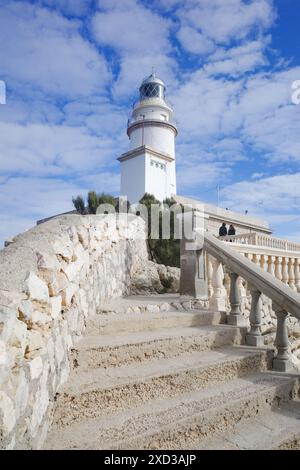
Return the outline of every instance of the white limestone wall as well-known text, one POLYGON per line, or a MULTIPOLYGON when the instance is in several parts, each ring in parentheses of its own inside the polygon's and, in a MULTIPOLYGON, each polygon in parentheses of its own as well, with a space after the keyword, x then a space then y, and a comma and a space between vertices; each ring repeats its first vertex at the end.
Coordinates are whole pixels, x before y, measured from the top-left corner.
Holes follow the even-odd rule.
POLYGON ((66 380, 69 373, 69 351, 80 338, 85 326, 86 318, 96 313, 100 306, 111 299, 128 293, 132 275, 138 267, 146 263, 148 256, 145 239, 144 223, 141 218, 130 216, 130 223, 127 228, 125 216, 121 216, 116 225, 116 216, 73 216, 58 217, 17 237, 11 245, 0 252, 0 449, 40 448, 46 435, 55 393, 66 380))

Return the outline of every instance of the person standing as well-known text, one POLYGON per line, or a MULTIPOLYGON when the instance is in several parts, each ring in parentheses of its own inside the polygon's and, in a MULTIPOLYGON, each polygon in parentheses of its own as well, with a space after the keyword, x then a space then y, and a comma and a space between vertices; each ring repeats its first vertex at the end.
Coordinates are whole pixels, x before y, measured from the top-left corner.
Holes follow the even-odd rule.
POLYGON ((236 231, 233 225, 232 224, 229 226, 228 235, 232 235, 232 236, 236 234, 236 231))
POLYGON ((223 222, 221 227, 219 229, 219 236, 226 236, 227 234, 227 228, 225 222, 223 222))

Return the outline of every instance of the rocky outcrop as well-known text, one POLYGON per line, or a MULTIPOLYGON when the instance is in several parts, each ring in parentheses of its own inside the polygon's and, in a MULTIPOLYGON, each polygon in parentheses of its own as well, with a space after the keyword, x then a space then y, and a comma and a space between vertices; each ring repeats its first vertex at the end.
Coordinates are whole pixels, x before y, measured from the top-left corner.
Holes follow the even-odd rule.
POLYGON ((0 447, 8 449, 15 448, 40 448, 46 435, 54 397, 58 389, 69 376, 69 350, 80 339, 88 317, 96 313, 101 306, 112 299, 129 293, 131 276, 139 266, 147 265, 148 259, 144 223, 140 217, 131 216, 128 225, 126 216, 73 216, 58 217, 15 238, 9 246, 0 252, 0 447))
POLYGON ((148 262, 142 265, 138 266, 137 270, 133 274, 131 282, 131 293, 134 294, 169 293, 179 293, 180 275, 180 269, 175 267, 171 267, 156 263, 149 260, 148 262))

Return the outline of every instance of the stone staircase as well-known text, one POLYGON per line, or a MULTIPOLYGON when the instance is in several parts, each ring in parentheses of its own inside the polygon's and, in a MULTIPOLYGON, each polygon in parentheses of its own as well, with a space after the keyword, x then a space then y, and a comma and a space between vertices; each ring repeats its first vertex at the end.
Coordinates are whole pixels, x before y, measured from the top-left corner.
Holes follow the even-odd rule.
POLYGON ((176 296, 161 295, 148 297, 137 296, 119 300, 104 308, 95 316, 89 319, 85 335, 72 352, 72 371, 68 381, 59 392, 55 406, 53 422, 45 445, 45 449, 257 449, 300 448, 300 420, 299 377, 295 374, 281 373, 270 371, 272 352, 264 348, 252 348, 243 346, 246 329, 226 325, 224 314, 192 308, 191 303, 176 296))

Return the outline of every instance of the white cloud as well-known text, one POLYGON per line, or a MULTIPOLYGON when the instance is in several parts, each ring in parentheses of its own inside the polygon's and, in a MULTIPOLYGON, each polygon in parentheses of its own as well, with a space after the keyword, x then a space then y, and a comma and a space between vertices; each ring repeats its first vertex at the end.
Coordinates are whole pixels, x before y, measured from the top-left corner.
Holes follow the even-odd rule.
MULTIPOLYGON (((189 162, 185 165, 180 165, 177 170, 177 186, 179 194, 197 195, 201 199, 202 193, 204 188, 207 200, 207 189, 212 188, 221 180, 225 180, 230 173, 230 168, 216 163, 197 163, 189 162)), ((213 189, 211 189, 211 193, 213 193, 213 189)))
POLYGON ((259 217, 269 221, 277 236, 285 237, 300 241, 300 217, 299 213, 300 193, 300 172, 293 174, 285 174, 266 178, 262 178, 256 181, 242 181, 231 185, 222 190, 222 195, 223 205, 241 211, 248 210, 250 214, 254 214, 259 217))
POLYGON ((197 0, 198 1, 189 0, 183 3, 177 13, 182 22, 188 24, 204 34, 208 38, 219 44, 227 44, 232 40, 240 40, 245 38, 254 30, 259 31, 263 31, 271 26, 275 18, 275 14, 272 0, 251 0, 246 2, 243 0, 197 0))
POLYGON ((191 138, 195 138, 200 139, 204 137, 208 139, 213 136, 214 140, 220 133, 224 117, 233 99, 234 101, 241 85, 237 82, 211 78, 200 69, 191 75, 170 97, 176 111, 176 118, 179 123, 179 129, 184 139, 191 138))
MULTIPOLYGON (((167 86, 169 85, 173 87, 176 85, 176 80, 174 72, 176 65, 173 59, 163 54, 151 54, 149 50, 149 53, 141 56, 135 55, 124 55, 121 59, 120 63, 121 67, 120 73, 113 86, 113 93, 116 100, 128 97, 133 95, 136 99, 138 96, 138 89, 143 78, 149 76, 153 67, 157 72, 158 76, 164 80, 167 86)), ((170 91, 170 87, 168 87, 168 91, 170 91)))
POLYGON ((59 179, 23 177, 12 177, 0 185, 0 197, 1 201, 5 201, 5 212, 0 212, 0 239, 1 241, 33 226, 37 220, 49 216, 71 210, 73 210, 72 201, 72 196, 76 195, 81 191, 81 187, 73 183, 67 182, 59 179))
MULTIPOLYGON (((121 2, 108 3, 109 8, 95 14, 92 21, 92 30, 95 37, 98 42, 115 48, 122 53, 137 53, 141 54, 146 53, 154 54, 163 50, 170 51, 170 45, 168 40, 169 28, 169 21, 168 21, 134 1, 121 2)), ((102 1, 99 6, 103 6, 102 1)))
POLYGON ((68 98, 103 93, 110 77, 110 73, 104 57, 87 41, 80 35, 80 22, 65 19, 57 13, 25 2, 10 2, 5 6, 1 6, 0 27, 0 41, 3 52, 1 60, 1 73, 6 82, 9 89, 17 90, 22 94, 29 92, 31 96, 38 91, 52 95, 68 98))
POLYGON ((262 49, 263 48, 244 52, 243 47, 233 48, 233 51, 229 49, 226 53, 223 54, 222 60, 213 61, 217 54, 213 57, 211 57, 208 63, 204 67, 205 72, 210 75, 223 74, 234 76, 242 75, 246 72, 250 71, 253 73, 257 68, 268 64, 267 60, 262 49), (241 53, 236 53, 239 51, 241 53))
POLYGON ((101 9, 94 16, 91 23, 91 30, 97 42, 102 46, 108 46, 114 49, 118 57, 119 65, 118 77, 113 87, 114 96, 119 99, 133 94, 140 84, 141 78, 150 74, 153 66, 162 78, 171 81, 175 81, 175 61, 169 57, 172 48, 169 38, 172 22, 158 15, 134 0, 127 0, 122 2, 112 1, 99 2, 101 9))
POLYGON ((195 29, 188 26, 184 26, 179 29, 177 36, 183 47, 189 52, 196 54, 207 54, 212 52, 215 48, 214 42, 209 39, 200 32, 195 29))
POLYGON ((54 126, 49 126, 38 124, 31 124, 24 126, 16 124, 0 123, 0 132, 2 136, 0 143, 0 173, 14 173, 43 176, 48 175, 63 175, 68 177, 80 174, 84 174, 112 165, 119 154, 113 138, 100 138, 90 133, 86 127, 54 126))

